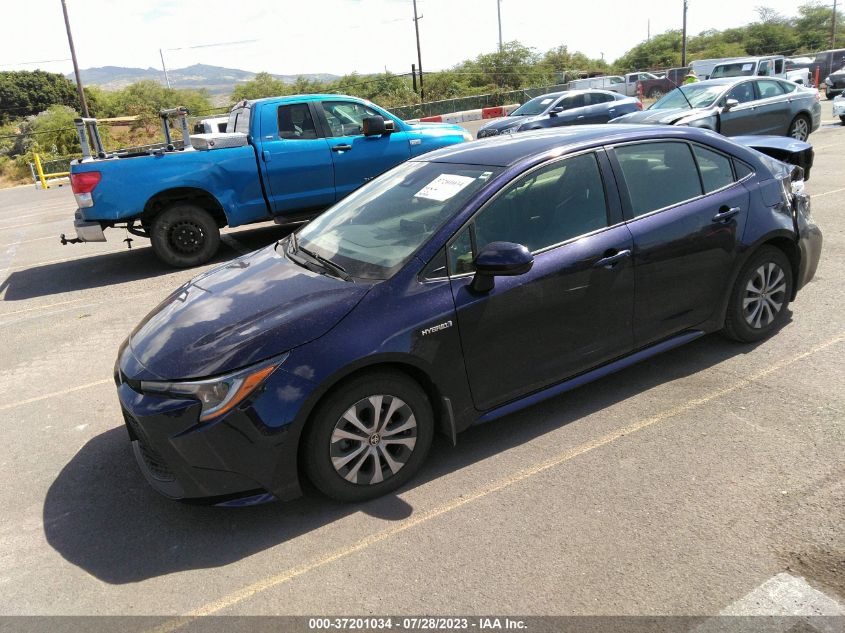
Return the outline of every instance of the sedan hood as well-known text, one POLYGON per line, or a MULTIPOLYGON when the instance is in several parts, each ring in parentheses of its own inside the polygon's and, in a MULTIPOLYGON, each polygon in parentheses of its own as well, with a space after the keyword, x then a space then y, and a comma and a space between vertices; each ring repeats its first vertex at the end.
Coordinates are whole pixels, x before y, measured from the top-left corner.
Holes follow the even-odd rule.
POLYGON ((284 352, 322 336, 348 314, 366 293, 370 286, 348 282, 304 269, 277 252, 270 246, 217 267, 195 278, 168 297, 144 319, 130 336, 129 347, 136 363, 124 363, 124 370, 130 379, 154 378, 172 380, 208 377, 240 368, 284 352))
POLYGON ((481 126, 479 130, 495 130, 500 132, 504 129, 512 127, 516 127, 536 117, 520 116, 505 116, 491 121, 481 126))
POLYGON ((612 123, 641 124, 672 125, 684 119, 695 119, 712 113, 713 108, 698 108, 694 109, 684 108, 672 108, 670 109, 646 110, 632 113, 618 117, 610 121, 612 123))

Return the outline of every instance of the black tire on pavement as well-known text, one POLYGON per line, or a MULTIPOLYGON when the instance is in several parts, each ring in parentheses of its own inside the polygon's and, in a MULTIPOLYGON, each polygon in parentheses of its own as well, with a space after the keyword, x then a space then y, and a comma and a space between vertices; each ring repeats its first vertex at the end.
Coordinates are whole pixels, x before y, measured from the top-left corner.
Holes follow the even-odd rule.
POLYGON ((330 393, 317 406, 304 433, 301 455, 305 472, 312 483, 326 496, 342 501, 361 501, 381 496, 398 488, 412 478, 426 458, 434 434, 434 422, 431 404, 424 390, 414 381, 399 372, 380 371, 357 376, 330 393))
POLYGON ((789 127, 787 132, 787 136, 803 141, 806 141, 809 136, 811 128, 810 118, 803 114, 799 114, 794 118, 789 127))
POLYGON ((218 225, 209 212, 198 206, 187 203, 179 203, 165 209, 153 220, 151 228, 151 239, 154 252, 163 261, 169 265, 180 268, 196 266, 209 261, 217 252, 220 241, 220 233, 218 225))
POLYGON ((792 296, 793 280, 791 263, 782 250, 770 245, 764 245, 750 257, 740 272, 732 289, 727 311, 723 333, 730 338, 742 342, 755 342, 768 337, 780 327, 787 316, 787 307, 792 296))

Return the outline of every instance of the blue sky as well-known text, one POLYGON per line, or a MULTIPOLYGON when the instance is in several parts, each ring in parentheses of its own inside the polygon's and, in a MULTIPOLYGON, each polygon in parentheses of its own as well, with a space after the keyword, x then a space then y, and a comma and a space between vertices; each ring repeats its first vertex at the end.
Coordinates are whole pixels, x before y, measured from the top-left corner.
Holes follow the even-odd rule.
MULTIPOLYGON (((416 56, 411 0, 240 0, 67 0, 81 67, 110 65, 160 68, 159 48, 164 48, 168 67, 176 68, 201 63, 286 74, 321 72, 340 74, 351 72, 408 72, 416 56), (217 47, 187 48, 204 44, 237 41, 243 43, 217 47)), ((616 2, 608 0, 502 0, 503 39, 516 39, 541 51, 560 45, 612 60, 646 37, 648 19, 652 34, 680 26, 682 0, 661 0, 616 2)), ((498 39, 496 0, 418 0, 424 70, 438 70, 496 48, 498 39)), ((59 0, 30 0, 26 2, 4 2, 0 39, 0 70, 41 68, 57 72, 71 72, 69 60, 32 65, 23 62, 69 58, 59 0)), ((755 6, 765 5, 789 15, 799 3, 785 0, 689 0, 689 32, 742 25, 756 18, 755 6)))

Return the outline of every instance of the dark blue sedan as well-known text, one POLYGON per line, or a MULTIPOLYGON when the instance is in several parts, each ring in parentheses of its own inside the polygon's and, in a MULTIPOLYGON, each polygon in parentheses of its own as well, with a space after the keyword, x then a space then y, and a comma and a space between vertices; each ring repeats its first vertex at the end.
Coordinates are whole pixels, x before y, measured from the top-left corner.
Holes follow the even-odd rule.
POLYGON ((572 90, 546 94, 530 100, 506 116, 485 124, 477 131, 477 138, 562 126, 605 123, 615 118, 642 110, 642 103, 637 99, 606 90, 572 90))
MULTIPOLYGON (((638 126, 582 126, 475 142, 429 153, 384 173, 281 242, 209 270, 174 292, 136 328, 120 349, 115 374, 119 398, 136 458, 150 485, 168 497, 232 504, 299 496, 301 475, 336 500, 361 500, 381 495, 406 483, 422 465, 436 431, 451 439, 471 425, 498 418, 716 330, 740 341, 753 342, 773 334, 787 317, 787 305, 814 275, 823 242, 803 190, 802 170, 703 129, 638 126)), ((783 159, 798 146, 777 139, 783 159)), ((813 150, 798 142, 806 163, 813 150)))

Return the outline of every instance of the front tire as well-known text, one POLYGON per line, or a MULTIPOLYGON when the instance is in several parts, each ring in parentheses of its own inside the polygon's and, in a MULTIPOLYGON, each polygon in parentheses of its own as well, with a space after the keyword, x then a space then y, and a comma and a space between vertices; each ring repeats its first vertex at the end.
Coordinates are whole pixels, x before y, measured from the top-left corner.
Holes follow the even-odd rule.
POLYGON ((417 383, 400 373, 380 372, 358 376, 328 395, 317 407, 305 433, 302 455, 304 469, 309 479, 323 494, 340 501, 361 501, 381 496, 398 488, 412 478, 426 458, 433 438, 434 424, 432 409, 427 395, 417 383))
POLYGON ((732 290, 725 322, 724 332, 728 337, 741 342, 755 342, 768 337, 782 325, 787 316, 786 309, 792 295, 793 281, 790 261, 781 250, 773 246, 762 246, 745 264, 739 274, 732 290))
POLYGON ((840 115, 840 117, 839 117, 842 124, 845 125, 845 115, 840 115))
POLYGON ((217 252, 220 241, 220 233, 216 221, 205 209, 191 204, 176 204, 166 209, 154 219, 151 229, 151 239, 154 252, 163 261, 173 267, 184 268, 200 265, 210 260, 217 252))
POLYGON ((797 115, 788 128, 787 136, 791 137, 797 140, 806 141, 810 133, 810 119, 804 115, 797 115))

